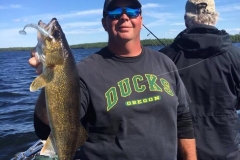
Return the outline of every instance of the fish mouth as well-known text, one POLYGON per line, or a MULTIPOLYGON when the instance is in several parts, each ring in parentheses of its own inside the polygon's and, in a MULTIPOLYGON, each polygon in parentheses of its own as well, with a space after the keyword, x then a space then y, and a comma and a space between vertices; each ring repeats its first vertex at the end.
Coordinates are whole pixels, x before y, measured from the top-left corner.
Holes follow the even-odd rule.
POLYGON ((37 40, 38 42, 36 46, 36 51, 35 55, 36 59, 40 62, 45 62, 45 56, 44 49, 46 48, 47 44, 54 42, 61 41, 62 37, 64 34, 56 18, 52 18, 50 22, 47 24, 46 24, 41 20, 39 20, 38 24, 28 24, 24 26, 23 30, 20 30, 19 33, 23 35, 25 35, 27 34, 25 30, 27 27, 31 27, 36 29, 38 31, 37 34, 37 40))
POLYGON ((25 30, 27 27, 31 27, 36 29, 40 35, 53 39, 56 39, 57 38, 56 34, 54 37, 54 33, 53 31, 59 30, 57 31, 62 31, 57 19, 56 18, 52 18, 52 20, 47 24, 45 24, 41 19, 36 26, 36 24, 28 24, 24 26, 23 30, 20 30, 19 33, 23 35, 26 35, 27 34, 25 30))
POLYGON ((46 61, 46 52, 45 54, 44 50, 46 47, 46 41, 53 40, 54 40, 54 38, 50 32, 48 31, 50 31, 52 27, 51 23, 46 24, 41 20, 39 20, 38 25, 40 30, 37 29, 38 33, 37 34, 37 39, 38 43, 37 43, 35 56, 38 61, 43 63, 44 65, 46 61), (41 30, 47 31, 48 35, 42 33, 41 30))
POLYGON ((38 23, 39 26, 48 32, 50 39, 51 37, 54 38, 55 40, 58 39, 59 39, 62 34, 60 33, 63 33, 61 28, 59 24, 57 19, 56 18, 52 18, 52 20, 47 24, 46 24, 40 20, 38 23))

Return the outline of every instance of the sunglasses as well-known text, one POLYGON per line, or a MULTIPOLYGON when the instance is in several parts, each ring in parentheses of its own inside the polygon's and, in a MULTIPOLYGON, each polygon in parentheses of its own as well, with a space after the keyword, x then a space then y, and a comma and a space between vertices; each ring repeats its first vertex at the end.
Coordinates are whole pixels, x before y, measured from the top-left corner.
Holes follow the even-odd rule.
POLYGON ((106 11, 106 15, 104 16, 107 16, 108 14, 109 18, 113 19, 117 19, 121 17, 123 13, 124 10, 126 14, 129 18, 134 18, 138 17, 141 13, 141 9, 139 8, 137 8, 123 7, 124 8, 120 7, 118 8, 117 8, 113 10, 110 11, 106 11))

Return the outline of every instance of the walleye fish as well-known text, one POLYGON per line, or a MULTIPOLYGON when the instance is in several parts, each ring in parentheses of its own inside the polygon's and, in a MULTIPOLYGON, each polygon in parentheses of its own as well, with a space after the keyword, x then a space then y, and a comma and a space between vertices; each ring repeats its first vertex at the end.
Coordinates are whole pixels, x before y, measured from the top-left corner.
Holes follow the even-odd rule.
POLYGON ((58 159, 63 160, 72 160, 77 149, 84 143, 88 136, 84 128, 80 122, 80 89, 79 78, 74 58, 64 34, 56 18, 53 18, 47 25, 39 20, 38 25, 30 24, 26 25, 19 33, 26 34, 24 30, 27 27, 32 27, 38 29, 38 43, 36 47, 37 58, 43 63, 43 72, 34 80, 30 86, 30 91, 34 92, 41 88, 45 87, 45 93, 47 110, 51 132, 40 153, 42 155, 46 155, 54 158, 55 152, 58 156, 58 159))

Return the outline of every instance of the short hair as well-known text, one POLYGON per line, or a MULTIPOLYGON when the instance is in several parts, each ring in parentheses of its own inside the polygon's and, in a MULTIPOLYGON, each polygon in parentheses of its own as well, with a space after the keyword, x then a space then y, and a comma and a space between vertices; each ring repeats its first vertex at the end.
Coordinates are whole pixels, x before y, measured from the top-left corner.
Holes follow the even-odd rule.
POLYGON ((185 20, 185 24, 189 27, 196 24, 202 24, 215 26, 219 18, 219 13, 216 12, 215 5, 215 1, 213 0, 188 0, 186 3, 185 10, 185 14, 184 18, 185 20))
POLYGON ((186 12, 184 17, 186 25, 190 27, 191 26, 197 24, 202 24, 215 26, 219 18, 219 13, 216 12, 209 14, 204 13, 196 14, 188 12, 187 14, 186 12))

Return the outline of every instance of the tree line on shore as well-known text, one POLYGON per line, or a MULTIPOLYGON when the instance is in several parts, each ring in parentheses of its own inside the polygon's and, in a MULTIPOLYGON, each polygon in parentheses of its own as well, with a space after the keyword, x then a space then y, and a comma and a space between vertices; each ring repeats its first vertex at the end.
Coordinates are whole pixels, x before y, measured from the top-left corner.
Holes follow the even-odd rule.
MULTIPOLYGON (((141 44, 144 46, 162 46, 164 44, 165 46, 170 45, 173 41, 175 39, 169 39, 163 38, 165 39, 149 39, 141 40, 141 44)), ((73 45, 70 45, 70 48, 75 49, 84 49, 97 48, 101 48, 107 45, 107 42, 98 42, 96 43, 89 43, 73 45)), ((0 48, 0 51, 29 51, 34 47, 11 47, 9 48, 0 48)), ((233 43, 240 43, 240 33, 235 35, 230 35, 233 43)))

